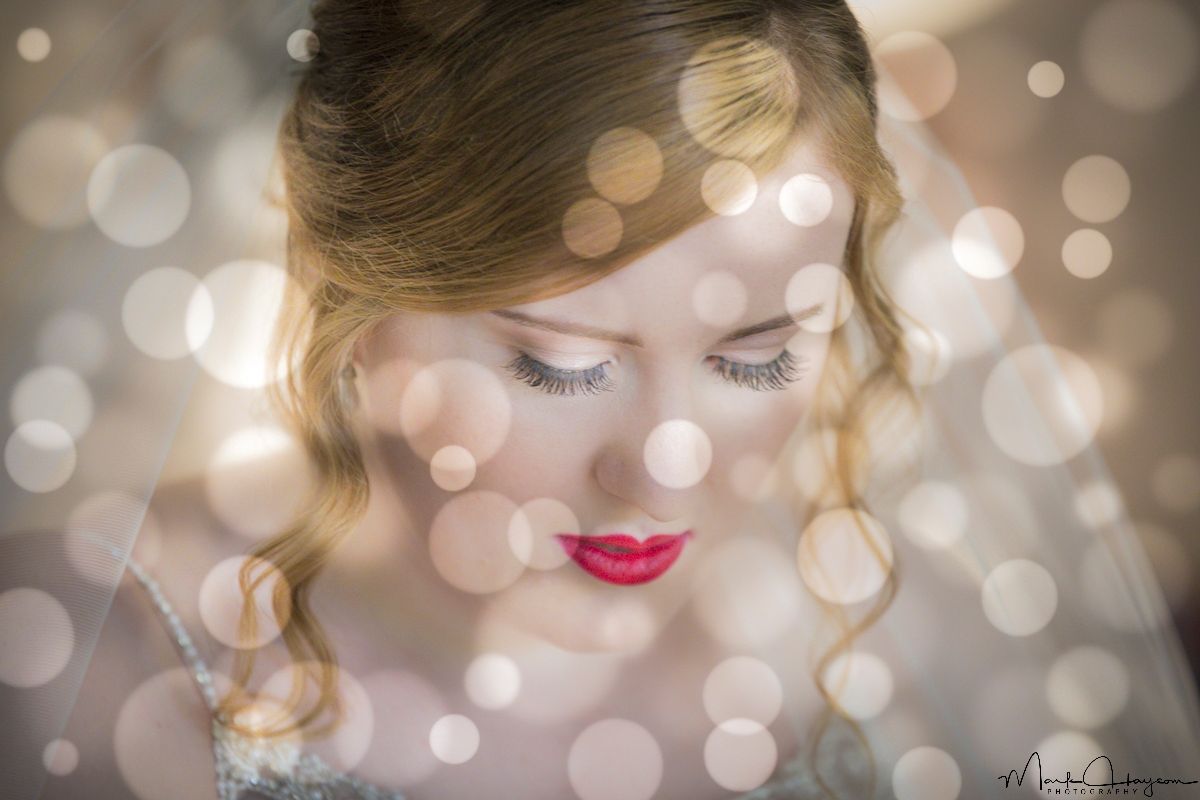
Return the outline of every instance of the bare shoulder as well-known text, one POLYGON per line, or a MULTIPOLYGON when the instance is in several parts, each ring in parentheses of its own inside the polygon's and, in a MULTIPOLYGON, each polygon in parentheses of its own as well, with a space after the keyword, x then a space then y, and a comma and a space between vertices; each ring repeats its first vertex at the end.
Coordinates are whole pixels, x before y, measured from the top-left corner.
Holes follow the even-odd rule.
POLYGON ((129 570, 125 572, 116 590, 62 738, 71 743, 79 753, 78 767, 67 775, 50 777, 43 798, 99 797, 190 798, 209 800, 217 797, 210 710, 149 595, 129 570))
POLYGON ((137 796, 140 800, 188 798, 211 800, 217 797, 212 732, 212 713, 165 613, 172 613, 223 691, 221 664, 227 660, 228 650, 210 635, 200 615, 200 589, 208 573, 223 559, 248 551, 252 543, 222 527, 207 506, 203 479, 161 485, 152 497, 133 549, 134 563, 122 573, 63 736, 79 752, 78 766, 67 775, 49 777, 44 798, 137 796), (136 574, 138 567, 161 591, 162 608, 136 574))

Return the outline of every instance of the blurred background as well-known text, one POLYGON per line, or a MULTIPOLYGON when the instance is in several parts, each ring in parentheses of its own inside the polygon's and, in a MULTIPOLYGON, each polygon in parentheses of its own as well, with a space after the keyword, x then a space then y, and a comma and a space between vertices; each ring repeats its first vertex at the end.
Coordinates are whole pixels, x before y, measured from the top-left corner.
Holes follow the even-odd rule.
MULTIPOLYGON (((282 286, 283 215, 263 201, 276 123, 293 74, 318 45, 306 31, 305 4, 245 0, 205 3, 48 0, 38 4, 10 3, 0 22, 3 269, 0 273, 0 394, 8 410, 0 426, 6 446, 0 490, 6 532, 121 518, 139 519, 154 483, 179 481, 265 453, 277 457, 278 469, 262 483, 227 478, 206 488, 215 512, 252 541, 280 523, 304 488, 305 473, 291 440, 268 421, 260 390, 271 376, 248 355, 265 343, 282 286), (88 496, 92 478, 113 490, 88 496), (133 201, 113 189, 139 187, 133 201)), ((1081 515, 1103 517, 1124 502, 1166 593, 1193 669, 1200 676, 1200 540, 1200 363, 1188 344, 1200 337, 1197 190, 1200 178, 1200 10, 1177 0, 861 0, 852 3, 893 78, 880 88, 883 113, 927 124, 965 175, 1049 343, 1081 357, 1099 386, 1103 414, 1097 437, 1115 482, 1072 499, 1081 515)), ((154 563, 153 519, 141 528, 141 561, 154 563)))

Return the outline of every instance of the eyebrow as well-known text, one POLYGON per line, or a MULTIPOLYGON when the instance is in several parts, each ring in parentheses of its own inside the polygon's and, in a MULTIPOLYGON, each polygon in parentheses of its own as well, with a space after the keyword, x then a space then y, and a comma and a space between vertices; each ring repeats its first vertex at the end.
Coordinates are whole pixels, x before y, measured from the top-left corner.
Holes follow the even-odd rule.
MULTIPOLYGON (((614 342, 634 347, 644 347, 643 342, 637 337, 588 325, 532 316, 525 313, 507 309, 497 309, 489 313, 521 325, 567 335, 614 342)), ((794 315, 786 313, 733 331, 722 337, 716 344, 724 344, 747 338, 754 335, 791 326, 820 313, 824 303, 818 303, 794 315)))

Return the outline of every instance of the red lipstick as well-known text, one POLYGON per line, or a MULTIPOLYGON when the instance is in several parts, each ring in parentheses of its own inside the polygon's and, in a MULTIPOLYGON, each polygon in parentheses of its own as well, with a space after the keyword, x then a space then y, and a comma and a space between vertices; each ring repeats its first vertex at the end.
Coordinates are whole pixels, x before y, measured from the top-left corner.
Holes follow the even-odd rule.
POLYGON ((645 583, 663 574, 678 558, 686 541, 693 534, 690 529, 678 534, 657 534, 642 542, 627 534, 611 534, 600 536, 585 536, 562 533, 555 534, 569 556, 587 572, 597 578, 614 584, 625 585, 645 583))

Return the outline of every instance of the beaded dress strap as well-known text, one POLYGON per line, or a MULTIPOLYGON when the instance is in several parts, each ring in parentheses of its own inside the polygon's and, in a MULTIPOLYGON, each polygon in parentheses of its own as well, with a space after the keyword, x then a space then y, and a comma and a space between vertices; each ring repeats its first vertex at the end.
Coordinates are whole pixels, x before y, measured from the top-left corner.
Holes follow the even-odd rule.
POLYGON ((126 565, 149 595, 161 619, 166 626, 174 643, 181 654, 185 664, 192 675, 208 709, 215 714, 218 702, 211 674, 205 662, 201 659, 193 641, 183 626, 179 617, 162 592, 158 582, 139 564, 129 555, 126 565))

